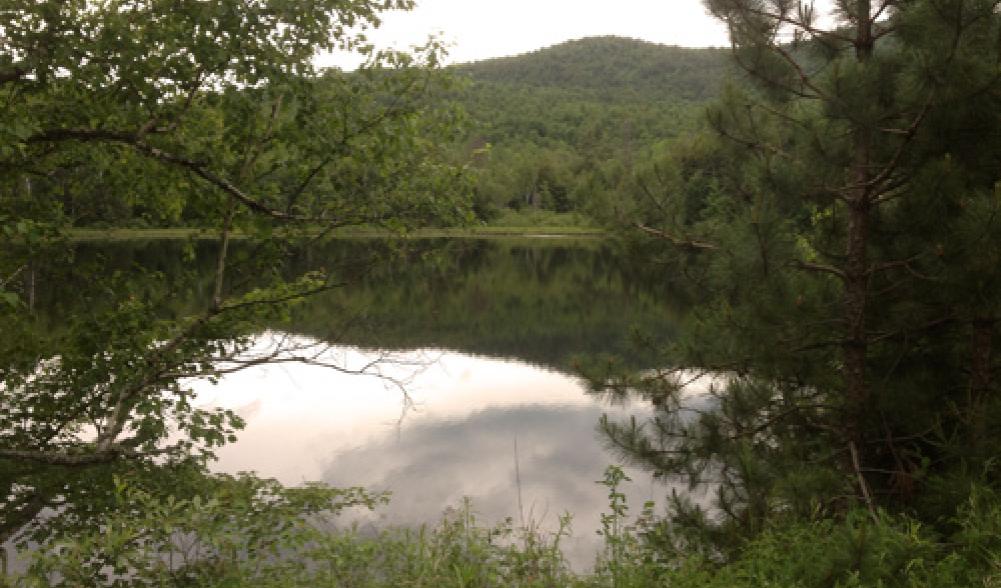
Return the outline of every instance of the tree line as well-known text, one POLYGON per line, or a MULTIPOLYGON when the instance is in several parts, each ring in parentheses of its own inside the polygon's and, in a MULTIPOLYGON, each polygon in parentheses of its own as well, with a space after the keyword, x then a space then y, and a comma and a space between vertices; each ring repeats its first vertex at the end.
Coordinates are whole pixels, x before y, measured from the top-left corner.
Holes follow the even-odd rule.
MULTIPOLYGON (((728 65, 725 50, 667 47, 639 41, 609 37, 573 41, 526 55, 455 66, 436 73, 434 99, 438 105, 453 104, 451 110, 441 109, 438 122, 456 125, 436 160, 442 165, 467 165, 471 172, 469 188, 475 219, 437 218, 438 223, 490 221, 506 210, 532 209, 593 214, 628 196, 634 167, 650 160, 658 145, 703 126, 703 104, 718 94, 728 65)), ((26 174, 19 189, 18 213, 29 214, 43 193, 49 217, 60 216, 73 226, 96 228, 212 227, 214 212, 182 190, 173 193, 152 166, 142 181, 115 179, 119 169, 142 164, 144 160, 124 161, 120 152, 62 167, 58 173, 26 174)), ((318 85, 316 102, 308 108, 353 109, 361 125, 366 107, 375 113, 382 100, 365 106, 349 103, 354 94, 384 92, 384 100, 398 90, 416 84, 412 76, 364 68, 357 72, 328 71, 314 80, 291 78, 289 83, 318 85)), ((195 106, 205 119, 203 132, 214 132, 241 102, 254 103, 253 89, 230 89, 227 99, 200 100, 195 106)), ((326 139, 332 154, 347 154, 354 129, 342 128, 326 139)), ((290 102, 282 113, 304 123, 316 112, 290 102)), ((443 142, 439 130, 426 119, 421 135, 426 141, 443 142)), ((403 172, 403 160, 419 151, 399 149, 393 154, 403 172)), ((303 133, 317 132, 316 122, 304 125, 303 133)), ((339 186, 324 186, 333 193, 339 186)))

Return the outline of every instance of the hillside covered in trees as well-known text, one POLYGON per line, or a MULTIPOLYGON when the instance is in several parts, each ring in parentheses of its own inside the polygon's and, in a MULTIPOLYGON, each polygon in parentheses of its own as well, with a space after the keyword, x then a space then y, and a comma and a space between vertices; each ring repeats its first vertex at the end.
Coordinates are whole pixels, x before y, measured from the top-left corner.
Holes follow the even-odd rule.
MULTIPOLYGON (((470 164, 473 169, 474 212, 478 221, 488 221, 506 209, 535 208, 560 212, 604 210, 631 190, 630 177, 635 164, 647 160, 658 145, 701 126, 706 102, 718 94, 729 65, 728 50, 679 48, 614 37, 601 37, 571 41, 523 55, 454 66, 451 73, 462 84, 437 94, 440 107, 450 103, 467 113, 464 133, 455 140, 448 156, 452 164, 470 164)), ((31 209, 32 194, 47 193, 67 222, 78 227, 138 227, 207 226, 204 206, 159 189, 155 181, 134 184, 123 190, 96 190, 87 182, 73 182, 69 171, 57 176, 32 178, 22 189, 23 210, 31 209), (170 206, 149 206, 151 199, 170 206)), ((364 72, 347 73, 330 70, 322 83, 327 85, 335 108, 338 88, 367 84, 364 72)), ((111 173, 117 159, 99 163, 111 173)), ((434 130, 425 129, 428 138, 434 130)))
POLYGON ((456 66, 455 72, 472 80, 460 99, 471 120, 467 150, 490 148, 475 160, 480 168, 476 190, 476 204, 478 215, 486 220, 503 208, 537 207, 561 212, 601 210, 630 191, 630 176, 636 163, 647 160, 658 145, 700 126, 705 104, 719 94, 726 73, 732 69, 727 50, 682 48, 617 37, 597 37, 575 40, 519 56, 500 58, 456 66))
POLYGON ((554 88, 584 92, 589 91, 606 103, 634 101, 704 101, 716 95, 719 83, 729 68, 728 49, 702 49, 662 45, 640 40, 608 36, 573 40, 518 56, 497 58, 458 66, 454 68, 482 83, 509 84, 532 88, 554 88))

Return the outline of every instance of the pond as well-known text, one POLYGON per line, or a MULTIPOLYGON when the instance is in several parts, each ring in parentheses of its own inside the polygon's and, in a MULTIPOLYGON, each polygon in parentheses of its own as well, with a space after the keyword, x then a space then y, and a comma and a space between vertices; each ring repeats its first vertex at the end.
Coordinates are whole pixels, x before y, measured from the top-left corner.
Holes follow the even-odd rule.
MULTIPOLYGON (((637 328, 658 341, 668 341, 681 313, 665 285, 651 269, 633 264, 601 240, 503 239, 445 239, 398 242, 368 239, 335 241, 295 253, 287 271, 319 262, 343 278, 343 286, 317 296, 297 311, 294 333, 261 332, 258 341, 288 336, 329 345, 324 359, 349 370, 377 361, 380 377, 296 364, 264 365, 227 375, 217 384, 196 383, 199 404, 235 409, 248 423, 237 442, 220 450, 214 468, 222 473, 248 470, 292 484, 313 480, 393 492, 390 504, 372 514, 352 513, 351 521, 363 525, 414 525, 436 522, 446 508, 459 506, 466 496, 484 525, 511 517, 515 524, 532 523, 551 530, 565 511, 573 514, 573 537, 563 545, 573 564, 586 567, 598 547, 599 514, 607 508, 607 489, 597 484, 606 466, 622 460, 606 448, 597 427, 601 415, 644 418, 650 410, 642 404, 612 406, 588 395, 574 371, 574 364, 605 354, 621 355, 639 369, 657 361, 651 346, 635 347, 632 334, 637 328)), ((76 255, 81 267, 96 259, 121 270, 195 275, 194 286, 178 293, 172 303, 179 313, 202 297, 211 279, 216 245, 210 242, 124 242, 78 245, 76 255)), ((662 501, 668 490, 645 474, 627 469, 634 481, 624 488, 635 513, 646 500, 662 501)), ((39 292, 41 304, 58 308, 56 293, 39 292)), ((242 247, 249 260, 254 254, 238 242, 236 260, 242 247)))

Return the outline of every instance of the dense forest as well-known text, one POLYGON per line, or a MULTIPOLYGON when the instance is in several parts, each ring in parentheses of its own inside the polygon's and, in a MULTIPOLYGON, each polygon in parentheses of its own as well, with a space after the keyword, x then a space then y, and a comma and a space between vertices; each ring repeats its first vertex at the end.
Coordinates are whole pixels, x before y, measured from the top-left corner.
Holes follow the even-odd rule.
POLYGON ((501 208, 537 207, 560 212, 596 212, 627 196, 634 168, 649 160, 663 144, 701 127, 704 103, 719 95, 729 64, 727 50, 679 48, 614 37, 580 39, 524 55, 455 66, 454 71, 473 80, 459 99, 470 118, 467 145, 470 149, 490 148, 477 158, 476 211, 486 221, 501 208))
MULTIPOLYGON (((438 90, 440 99, 451 101, 465 114, 461 133, 455 137, 444 160, 470 164, 475 170, 472 192, 475 222, 489 221, 506 209, 534 208, 559 212, 601 213, 613 202, 629 197, 634 167, 644 165, 676 137, 699 129, 704 123, 703 109, 707 101, 719 94, 729 63, 726 50, 670 47, 635 40, 609 37, 576 40, 525 55, 449 67, 457 86, 438 90)), ((109 191, 79 180, 69 168, 56 176, 32 178, 22 188, 27 200, 32 190, 48 192, 59 212, 70 224, 80 227, 144 227, 207 226, 211 218, 198 203, 163 191, 155 179, 109 191)), ((349 73, 330 71, 319 83, 327 85, 334 101, 333 93, 372 85, 367 72, 349 73)))

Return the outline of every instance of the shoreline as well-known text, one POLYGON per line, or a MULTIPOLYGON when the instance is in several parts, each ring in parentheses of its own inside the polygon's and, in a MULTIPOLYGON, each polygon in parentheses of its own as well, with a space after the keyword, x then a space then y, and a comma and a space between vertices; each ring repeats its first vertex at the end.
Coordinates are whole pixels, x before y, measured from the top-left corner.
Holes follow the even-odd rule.
MULTIPOLYGON (((401 233, 383 229, 369 228, 351 228, 332 231, 325 237, 333 239, 378 238, 419 239, 426 238, 503 238, 512 237, 536 239, 587 238, 603 238, 608 235, 607 231, 599 228, 572 226, 547 226, 521 227, 481 226, 460 228, 423 228, 401 233)), ((66 230, 66 234, 72 242, 131 240, 218 240, 218 230, 201 228, 152 228, 148 229, 118 228, 106 229, 75 228, 66 230)), ((230 238, 243 239, 248 235, 235 231, 230 238)))

